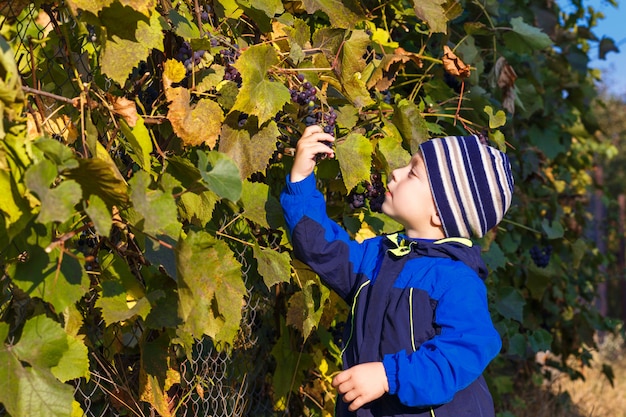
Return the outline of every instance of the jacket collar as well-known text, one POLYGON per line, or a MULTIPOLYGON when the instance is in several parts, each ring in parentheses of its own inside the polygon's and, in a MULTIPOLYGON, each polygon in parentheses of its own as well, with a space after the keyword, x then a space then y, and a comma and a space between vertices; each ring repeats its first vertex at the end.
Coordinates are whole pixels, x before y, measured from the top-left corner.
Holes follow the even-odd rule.
POLYGON ((488 273, 487 267, 482 259, 479 246, 474 244, 470 239, 464 238, 446 238, 434 241, 418 239, 411 239, 397 233, 386 235, 385 241, 388 248, 387 251, 397 258, 401 258, 412 252, 420 256, 437 257, 448 258, 454 260, 461 261, 474 270, 483 281, 487 277, 488 273))

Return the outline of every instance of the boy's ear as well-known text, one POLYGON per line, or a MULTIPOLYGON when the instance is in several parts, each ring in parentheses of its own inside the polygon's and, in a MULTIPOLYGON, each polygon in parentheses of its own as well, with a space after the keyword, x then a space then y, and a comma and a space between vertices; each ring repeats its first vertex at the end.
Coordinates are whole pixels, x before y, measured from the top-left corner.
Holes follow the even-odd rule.
POLYGON ((435 211, 433 215, 431 215, 431 222, 433 226, 438 227, 442 227, 442 222, 438 212, 435 211))

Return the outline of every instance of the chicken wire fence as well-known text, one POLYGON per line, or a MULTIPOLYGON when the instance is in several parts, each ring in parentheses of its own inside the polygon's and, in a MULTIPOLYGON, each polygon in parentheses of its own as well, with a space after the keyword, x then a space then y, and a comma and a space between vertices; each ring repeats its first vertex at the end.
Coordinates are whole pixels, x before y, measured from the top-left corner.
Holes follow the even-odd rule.
MULTIPOLYGON (((260 317, 268 308, 268 300, 254 294, 244 248, 236 255, 243 266, 243 279, 248 291, 237 348, 220 349, 207 338, 196 342, 191 355, 180 361, 178 369, 181 379, 167 393, 173 415, 219 417, 275 415, 270 394, 271 382, 267 380, 272 367, 268 343, 259 342, 258 335, 260 317)), ((7 33, 3 29, 7 22, 15 28, 15 37, 8 41, 19 45, 15 58, 21 73, 25 91, 32 93, 32 98, 45 124, 63 106, 68 106, 81 92, 76 80, 87 83, 92 81, 94 75, 87 59, 86 49, 96 40, 92 32, 71 39, 72 45, 63 44, 71 40, 59 35, 60 43, 53 48, 45 47, 45 41, 51 31, 60 31, 74 24, 62 3, 49 3, 36 7, 25 0, 0 0, 0 33, 7 33)), ((89 327, 91 372, 89 380, 83 379, 74 381, 75 397, 87 417, 122 416, 156 416, 156 411, 137 399, 140 375, 140 355, 116 353, 115 345, 133 343, 133 334, 126 329, 109 326, 100 318, 85 324, 89 327)), ((79 115, 65 123, 48 123, 46 131, 54 136, 66 134, 68 129, 80 122, 79 115)), ((84 308, 93 308, 97 296, 94 292, 84 300, 84 308)), ((8 414, 0 403, 0 417, 8 414)), ((85 316, 100 317, 95 314, 85 316)))

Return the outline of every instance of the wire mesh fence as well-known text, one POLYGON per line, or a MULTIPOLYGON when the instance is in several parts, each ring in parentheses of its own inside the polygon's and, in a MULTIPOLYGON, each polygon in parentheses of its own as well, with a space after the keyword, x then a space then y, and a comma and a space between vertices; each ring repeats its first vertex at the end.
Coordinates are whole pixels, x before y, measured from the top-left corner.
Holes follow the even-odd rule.
MULTIPOLYGON (((268 300, 255 294, 249 273, 245 247, 238 253, 248 294, 237 346, 221 350, 208 338, 196 342, 190 355, 177 357, 179 378, 167 393, 171 406, 172 415, 224 417, 274 415, 271 392, 271 382, 267 379, 273 364, 266 359, 271 357, 268 345, 259 340, 260 319, 267 307, 268 300)), ((55 117, 63 106, 72 106, 73 100, 81 94, 80 84, 92 81, 94 74, 84 51, 92 46, 96 40, 91 31, 70 38, 58 36, 59 41, 50 44, 48 34, 72 29, 73 21, 62 3, 47 3, 37 7, 23 0, 2 0, 0 4, 0 14, 6 18, 0 21, 0 33, 6 23, 15 27, 14 37, 8 41, 18 46, 15 58, 21 74, 24 91, 32 93, 28 104, 30 113, 40 115, 34 119, 48 134, 67 137, 80 122, 80 112, 63 112, 63 117, 55 117)), ((96 293, 92 292, 83 301, 84 316, 94 318, 88 324, 90 377, 73 381, 75 400, 80 404, 85 416, 94 417, 135 415, 140 416, 154 416, 159 414, 139 398, 138 388, 140 384, 141 368, 139 354, 127 353, 133 349, 119 350, 117 346, 129 346, 136 341, 136 333, 143 329, 118 326, 106 326, 99 314, 94 314, 96 293)), ((7 415, 6 411, 0 403, 0 416, 7 415)))

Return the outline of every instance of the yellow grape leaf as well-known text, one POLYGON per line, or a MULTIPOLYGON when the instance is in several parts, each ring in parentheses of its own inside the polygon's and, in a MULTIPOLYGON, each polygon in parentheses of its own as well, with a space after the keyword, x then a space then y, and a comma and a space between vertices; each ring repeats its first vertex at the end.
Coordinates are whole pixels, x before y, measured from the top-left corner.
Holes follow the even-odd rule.
POLYGON ((191 97, 188 89, 182 87, 170 88, 166 89, 165 93, 170 105, 167 117, 171 124, 175 133, 183 142, 186 146, 198 146, 204 144, 212 148, 216 144, 224 118, 223 112, 218 103, 208 99, 200 99, 192 109, 190 103, 191 97))
POLYGON ((268 76, 268 70, 279 62, 275 49, 270 44, 263 44, 253 46, 244 51, 234 65, 241 72, 242 85, 232 110, 238 110, 244 113, 257 116, 259 126, 274 117, 291 98, 288 88, 282 83, 271 81, 268 76))
POLYGON ((447 33, 447 25, 448 19, 446 15, 445 5, 448 0, 414 0, 414 10, 417 16, 423 21, 427 23, 433 33, 434 32, 447 33))
POLYGON ((170 87, 172 83, 177 83, 183 80, 186 74, 186 70, 184 66, 180 61, 173 59, 169 59, 164 62, 163 79, 164 85, 166 89, 170 87))

